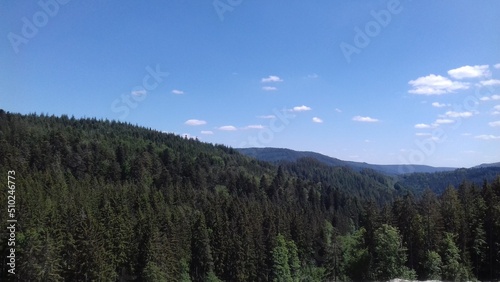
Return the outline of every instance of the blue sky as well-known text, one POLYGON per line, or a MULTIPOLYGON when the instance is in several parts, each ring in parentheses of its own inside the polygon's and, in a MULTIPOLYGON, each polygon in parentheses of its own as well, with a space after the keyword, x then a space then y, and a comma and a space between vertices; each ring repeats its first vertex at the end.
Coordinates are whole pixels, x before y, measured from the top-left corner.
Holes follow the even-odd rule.
POLYGON ((279 147, 320 152, 340 159, 385 164, 413 163, 440 166, 468 167, 500 160, 500 2, 496 1, 362 1, 350 0, 328 1, 263 1, 229 0, 202 1, 186 0, 158 1, 85 1, 65 0, 9 1, 0 2, 0 97, 0 108, 8 111, 116 119, 168 132, 198 137, 202 141, 240 147, 279 147))

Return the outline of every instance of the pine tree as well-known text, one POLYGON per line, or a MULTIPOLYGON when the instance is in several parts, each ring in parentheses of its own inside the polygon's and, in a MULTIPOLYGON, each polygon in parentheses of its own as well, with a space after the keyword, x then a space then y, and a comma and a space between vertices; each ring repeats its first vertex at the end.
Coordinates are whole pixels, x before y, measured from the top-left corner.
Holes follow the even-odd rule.
POLYGON ((384 223, 381 227, 376 230, 375 235, 375 246, 374 263, 371 271, 373 280, 388 280, 396 278, 405 278, 414 279, 415 275, 414 271, 410 271, 405 265, 406 261, 406 248, 403 247, 401 237, 397 229, 384 223))
POLYGON ((428 280, 441 280, 442 278, 441 274, 442 262, 441 257, 437 252, 433 251, 427 251, 423 262, 422 261, 423 267, 423 276, 422 274, 423 279, 428 280))
POLYGON ((210 246, 210 240, 208 231, 206 225, 204 215, 200 212, 196 212, 192 228, 191 249, 190 274, 193 281, 204 281, 207 276, 209 272, 213 271, 213 261, 212 254, 210 246))
POLYGON ((450 185, 445 191, 441 197, 441 212, 443 219, 444 231, 450 233, 457 234, 461 231, 462 213, 462 206, 460 202, 458 194, 455 188, 450 185))
POLYGON ((455 235, 446 231, 441 245, 440 251, 442 260, 442 279, 449 281, 460 281, 465 278, 463 272, 464 268, 461 262, 459 250, 455 243, 455 235))
POLYGON ((486 280, 492 280, 500 277, 500 203, 499 198, 500 192, 500 176, 491 184, 484 183, 482 194, 485 204, 485 216, 484 225, 487 248, 486 255, 486 265, 484 268, 484 276, 486 280))
POLYGON ((364 281, 369 279, 368 274, 370 257, 364 240, 366 231, 363 227, 351 234, 339 237, 339 239, 341 254, 339 269, 339 280, 343 281, 345 280, 364 281))
POLYGON ((440 210, 440 202, 437 197, 436 194, 429 189, 425 189, 419 203, 419 207, 422 218, 422 223, 424 231, 424 253, 429 252, 427 251, 437 250, 440 240, 441 240, 440 235, 443 229, 443 225, 442 218, 440 210))
POLYGON ((286 244, 288 251, 288 262, 290 270, 292 282, 298 282, 300 279, 301 275, 300 268, 301 268, 300 261, 298 255, 298 250, 296 245, 294 241, 289 239, 286 243, 286 244))
POLYGON ((287 247, 287 243, 283 235, 278 234, 275 239, 275 246, 272 252, 273 263, 272 272, 272 280, 276 282, 289 282, 293 281, 292 278, 289 262, 289 252, 287 247))
POLYGON ((422 221, 421 217, 418 213, 414 197, 411 193, 407 193, 402 199, 397 199, 393 205, 393 216, 396 222, 396 227, 399 229, 402 236, 403 244, 408 252, 408 267, 415 269, 422 254, 423 244, 424 230, 422 226, 422 221))

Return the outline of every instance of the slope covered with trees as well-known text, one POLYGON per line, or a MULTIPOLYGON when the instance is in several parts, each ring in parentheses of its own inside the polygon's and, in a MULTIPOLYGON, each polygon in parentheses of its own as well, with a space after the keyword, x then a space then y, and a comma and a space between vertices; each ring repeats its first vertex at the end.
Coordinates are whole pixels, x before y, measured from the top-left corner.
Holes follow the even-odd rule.
POLYGON ((449 185, 457 186, 464 181, 468 181, 480 185, 485 181, 493 181, 500 173, 500 166, 493 165, 475 167, 466 169, 466 168, 457 169, 452 171, 446 171, 430 173, 414 173, 401 175, 397 177, 399 185, 406 187, 419 194, 428 188, 433 190, 436 194, 442 194, 449 185))
POLYGON ((324 155, 319 153, 306 151, 298 151, 282 148, 274 148, 268 147, 266 148, 237 148, 236 150, 245 155, 261 160, 277 163, 283 161, 293 162, 303 158, 312 158, 324 164, 332 166, 342 166, 351 168, 357 171, 368 169, 387 175, 394 176, 411 172, 428 173, 443 171, 450 171, 456 168, 444 167, 434 167, 423 165, 411 165, 407 164, 385 165, 371 164, 363 162, 346 161, 324 155))
MULTIPOLYGON (((3 259, 0 280, 37 281, 280 281, 379 280, 398 277, 439 278, 450 280, 467 278, 498 279, 500 266, 500 178, 481 187, 465 182, 456 189, 449 187, 440 197, 428 190, 417 200, 409 193, 401 194, 389 180, 371 171, 358 172, 344 168, 323 167, 307 159, 294 163, 275 165, 251 159, 226 146, 209 144, 119 122, 63 117, 11 114, 0 110, 0 172, 16 171, 16 277, 7 273, 8 235, 3 227, 0 242, 0 253, 3 259)), ((0 202, 4 208, 8 198, 6 192, 0 194, 0 202)), ((7 212, 1 212, 0 221, 7 223, 7 212)))

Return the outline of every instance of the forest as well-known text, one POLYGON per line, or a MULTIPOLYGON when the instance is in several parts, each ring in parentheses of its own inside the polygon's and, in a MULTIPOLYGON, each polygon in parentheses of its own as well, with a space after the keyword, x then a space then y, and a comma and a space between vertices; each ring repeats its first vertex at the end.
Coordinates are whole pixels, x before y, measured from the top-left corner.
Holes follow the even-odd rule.
POLYGON ((40 114, 24 115, 0 110, 0 172, 3 176, 0 220, 4 225, 0 240, 1 265, 0 281, 350 281, 387 280, 395 278, 449 280, 500 280, 500 176, 479 185, 469 181, 447 187, 441 194, 429 189, 416 193, 409 187, 398 185, 390 178, 370 170, 357 171, 344 167, 330 167, 307 158, 293 162, 273 164, 250 158, 225 145, 211 144, 122 122, 40 114), (9 251, 7 221, 7 179, 9 171, 15 171, 16 199, 16 275, 7 272, 9 251))

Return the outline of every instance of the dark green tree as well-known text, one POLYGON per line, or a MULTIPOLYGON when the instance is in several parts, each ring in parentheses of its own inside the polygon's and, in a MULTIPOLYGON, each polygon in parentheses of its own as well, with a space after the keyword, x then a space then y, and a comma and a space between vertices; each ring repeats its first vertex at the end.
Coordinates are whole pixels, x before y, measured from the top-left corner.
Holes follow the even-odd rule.
POLYGON ((211 252, 209 233, 206 226, 205 219, 204 215, 198 211, 194 216, 195 216, 192 229, 191 248, 190 274, 194 282, 195 281, 204 281, 209 273, 213 271, 213 265, 212 250, 211 252))
POLYGON ((272 267, 272 281, 281 282, 288 282, 293 281, 292 278, 291 271, 289 263, 289 252, 286 240, 284 236, 279 233, 275 239, 275 245, 272 251, 273 266, 272 267))
POLYGON ((445 232, 441 245, 440 250, 442 261, 442 279, 449 281, 461 281, 466 278, 466 273, 464 273, 464 267, 461 261, 459 250, 455 243, 455 235, 451 233, 445 232))
POLYGON ((423 271, 422 275, 423 279, 428 280, 441 280, 442 278, 441 274, 442 262, 440 255, 437 252, 433 251, 427 251, 427 252, 422 263, 423 265, 423 271))
POLYGON ((401 237, 398 230, 390 225, 384 224, 375 231, 375 247, 374 260, 371 272, 372 279, 377 280, 388 280, 396 278, 416 279, 414 270, 411 270, 405 266, 407 258, 406 257, 406 248, 403 246, 401 237))

